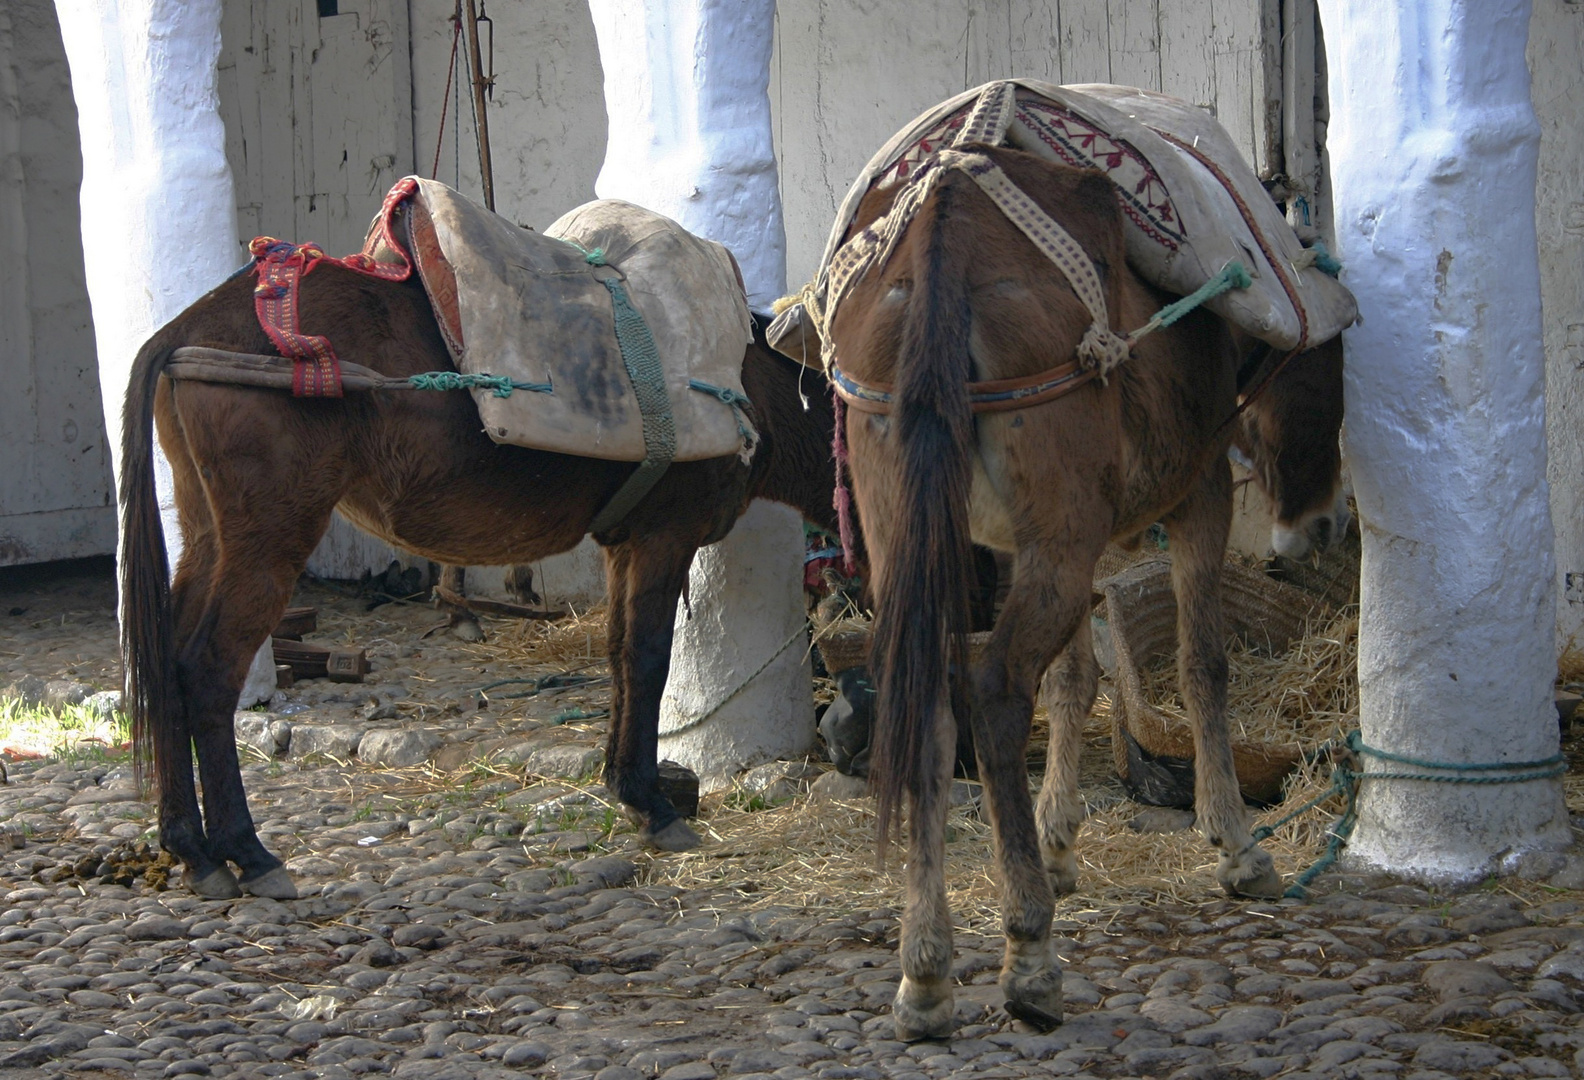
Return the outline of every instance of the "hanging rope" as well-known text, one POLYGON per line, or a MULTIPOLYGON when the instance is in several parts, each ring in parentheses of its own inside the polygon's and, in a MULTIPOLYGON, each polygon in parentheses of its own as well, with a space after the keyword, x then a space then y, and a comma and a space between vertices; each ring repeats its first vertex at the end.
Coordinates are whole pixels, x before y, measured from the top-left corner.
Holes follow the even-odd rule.
POLYGON ((661 737, 669 737, 695 729, 713 718, 716 714, 736 697, 802 636, 808 632, 811 625, 806 619, 769 657, 718 702, 699 716, 676 727, 660 732, 661 737))
POLYGON ((430 175, 430 179, 437 179, 446 125, 446 111, 450 101, 462 28, 460 4, 460 0, 452 19, 454 30, 446 84, 440 111, 440 124, 435 153, 430 175))

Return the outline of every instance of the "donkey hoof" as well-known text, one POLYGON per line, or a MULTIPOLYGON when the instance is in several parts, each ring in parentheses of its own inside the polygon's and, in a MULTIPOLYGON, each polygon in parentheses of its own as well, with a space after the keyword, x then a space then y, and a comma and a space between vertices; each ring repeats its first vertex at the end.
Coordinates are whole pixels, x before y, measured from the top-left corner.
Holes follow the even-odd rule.
POLYGON ((893 1003, 893 1016, 896 1038, 903 1042, 949 1039, 955 1029, 955 1009, 950 984, 943 980, 932 990, 904 975, 893 1003))
POLYGON ((252 878, 244 878, 240 883, 243 890, 254 896, 279 900, 297 899, 300 894, 285 867, 278 867, 252 878))
POLYGON ((1005 1009, 1010 1016, 1043 1031, 1048 1031, 1060 1025, 1063 1021, 1061 978, 1059 970, 1052 969, 1037 975, 1027 976, 1002 975, 1001 988, 1005 996, 1005 1009))
POLYGON ((1217 879, 1228 896, 1256 898, 1280 898, 1283 892, 1281 876, 1275 869, 1270 854, 1257 847, 1251 847, 1239 855, 1232 857, 1223 856, 1217 869, 1217 879))
POLYGON ((1076 855, 1070 848, 1055 855, 1047 854, 1044 859, 1045 868, 1052 889, 1055 896, 1071 895, 1077 891, 1079 874, 1076 855))
POLYGON ((202 877, 193 877, 190 872, 183 875, 193 893, 207 899, 222 900, 238 898, 241 893, 237 880, 228 867, 223 865, 217 867, 202 877))
POLYGON ((694 849, 702 843, 701 838, 683 819, 677 818, 661 829, 652 831, 646 828, 642 834, 643 843, 660 851, 679 852, 694 849))

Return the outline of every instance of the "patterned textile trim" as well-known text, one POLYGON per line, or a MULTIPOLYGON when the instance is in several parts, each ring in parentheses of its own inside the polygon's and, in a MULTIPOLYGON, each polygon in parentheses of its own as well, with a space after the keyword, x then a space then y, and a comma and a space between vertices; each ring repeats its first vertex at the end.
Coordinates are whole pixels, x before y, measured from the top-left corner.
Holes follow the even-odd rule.
MULTIPOLYGON (((1128 142, 1117 138, 1056 104, 1024 91, 1015 100, 1014 117, 1070 166, 1103 170, 1116 186, 1119 205, 1140 230, 1167 249, 1175 251, 1187 240, 1166 184, 1144 156, 1128 142)), ((971 113, 989 104, 982 99, 956 112, 900 154, 898 160, 873 182, 872 189, 882 189, 911 178, 938 149, 974 142, 1002 144, 1010 116, 994 116, 994 121, 980 130, 973 128, 971 113)), ((1015 84, 1003 83, 1008 92, 1015 84)))
POLYGON ((395 209, 417 189, 416 180, 404 177, 385 197, 376 225, 363 252, 338 259, 328 257, 316 243, 294 244, 266 236, 255 237, 248 246, 259 281, 254 290, 255 309, 260 325, 281 355, 294 360, 293 395, 300 397, 338 398, 344 396, 339 358, 326 336, 302 333, 299 318, 299 288, 301 280, 323 261, 333 263, 354 272, 390 281, 406 280, 412 272, 412 261, 392 231, 391 222, 395 209), (382 242, 401 257, 399 262, 379 262, 371 255, 376 242, 382 242))
POLYGON ((327 257, 315 244, 295 245, 267 237, 257 237, 250 244, 259 280, 254 290, 255 310, 261 326, 281 354, 294 360, 293 395, 300 397, 339 397, 343 395, 339 360, 326 337, 303 334, 300 329, 298 303, 300 280, 319 262, 327 257))
POLYGON ((1109 134, 1051 102, 1028 94, 1019 100, 1017 118, 1064 161, 1076 167, 1101 169, 1116 186, 1119 204, 1140 229, 1161 245, 1175 252, 1185 240, 1179 218, 1165 184, 1149 162, 1132 145, 1109 134))
POLYGON ((909 179, 928 158, 941 148, 952 146, 958 141, 956 133, 962 129, 967 120, 970 109, 966 108, 952 116, 902 153, 898 160, 873 182, 871 190, 886 188, 909 179))
POLYGON ((1001 145, 1016 111, 1016 84, 1009 82, 1000 82, 993 85, 981 94, 974 104, 961 132, 954 141, 954 145, 959 146, 977 142, 992 145, 1001 145))

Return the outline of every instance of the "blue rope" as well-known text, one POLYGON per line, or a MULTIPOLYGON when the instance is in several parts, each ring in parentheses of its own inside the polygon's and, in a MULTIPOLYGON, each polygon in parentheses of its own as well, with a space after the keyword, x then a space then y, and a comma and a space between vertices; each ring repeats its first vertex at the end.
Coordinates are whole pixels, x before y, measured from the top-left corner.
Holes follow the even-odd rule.
POLYGON ((512 381, 509 377, 484 374, 467 374, 449 371, 436 371, 408 376, 407 383, 414 389, 421 390, 444 391, 479 388, 492 390, 495 397, 508 398, 514 390, 553 394, 553 384, 512 381))

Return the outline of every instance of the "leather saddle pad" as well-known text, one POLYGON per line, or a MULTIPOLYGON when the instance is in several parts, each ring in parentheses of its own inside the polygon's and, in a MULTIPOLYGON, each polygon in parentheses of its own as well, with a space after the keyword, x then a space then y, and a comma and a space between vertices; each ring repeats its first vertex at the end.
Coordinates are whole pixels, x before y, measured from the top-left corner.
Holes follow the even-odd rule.
MULTIPOLYGON (((660 358, 676 434, 676 461, 735 455, 744 449, 744 431, 732 406, 689 385, 694 380, 740 394, 744 350, 753 337, 746 299, 730 254, 720 245, 694 236, 669 218, 628 203, 606 199, 575 208, 542 233, 521 228, 436 181, 421 179, 403 214, 410 251, 457 369, 465 374, 504 376, 523 387, 503 397, 488 387, 471 389, 485 430, 497 442, 593 458, 640 462, 646 455, 642 417, 616 332, 613 299, 602 278, 616 278, 646 323, 660 358)), ((374 244, 375 258, 396 256, 374 244)))

